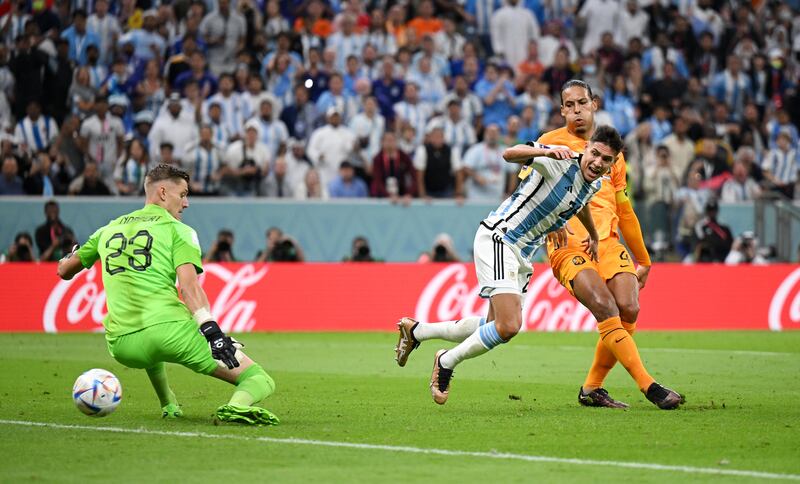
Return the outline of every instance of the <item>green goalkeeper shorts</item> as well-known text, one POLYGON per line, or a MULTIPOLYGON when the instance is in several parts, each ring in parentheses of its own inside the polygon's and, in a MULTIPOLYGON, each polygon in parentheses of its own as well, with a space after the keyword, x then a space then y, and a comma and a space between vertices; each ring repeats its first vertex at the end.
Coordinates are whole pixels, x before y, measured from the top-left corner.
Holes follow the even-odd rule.
POLYGON ((136 332, 112 338, 106 338, 109 352, 113 358, 127 367, 145 369, 153 367, 162 362, 177 363, 198 373, 209 375, 217 369, 217 363, 212 357, 210 349, 206 339, 199 333, 197 325, 193 320, 182 321, 157 324, 136 332))

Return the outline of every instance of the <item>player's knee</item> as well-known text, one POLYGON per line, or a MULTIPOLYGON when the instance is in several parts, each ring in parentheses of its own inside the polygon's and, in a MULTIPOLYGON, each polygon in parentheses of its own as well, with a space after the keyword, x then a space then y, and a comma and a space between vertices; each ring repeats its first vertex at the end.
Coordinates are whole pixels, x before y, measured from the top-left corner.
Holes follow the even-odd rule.
POLYGON ((518 334, 521 328, 521 320, 520 316, 515 318, 510 318, 504 321, 496 321, 498 335, 506 342, 518 334))
POLYGON ((589 304, 587 305, 592 313, 598 321, 603 321, 613 317, 619 316, 619 312, 615 300, 611 294, 595 293, 590 298, 589 304))
POLYGON ((620 316, 623 321, 629 322, 633 322, 637 321, 640 308, 639 305, 638 300, 633 300, 631 301, 625 301, 618 305, 620 316))

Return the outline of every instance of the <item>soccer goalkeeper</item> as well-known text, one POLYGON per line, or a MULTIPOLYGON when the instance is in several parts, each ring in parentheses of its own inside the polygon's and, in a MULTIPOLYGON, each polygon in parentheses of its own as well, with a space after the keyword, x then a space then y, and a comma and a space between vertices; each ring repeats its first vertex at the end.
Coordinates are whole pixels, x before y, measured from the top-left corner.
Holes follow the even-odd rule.
POLYGON ((196 372, 212 376, 235 385, 236 389, 230 401, 216 410, 216 418, 220 421, 272 426, 280 420, 266 409, 254 405, 273 393, 276 384, 263 368, 240 351, 241 345, 221 331, 210 310, 207 297, 199 283, 197 274, 202 272, 201 251, 196 231, 180 221, 182 212, 188 207, 189 177, 186 172, 162 163, 148 173, 145 183, 146 202, 144 208, 122 216, 96 231, 87 242, 59 262, 58 275, 67 281, 100 259, 107 298, 108 314, 104 321, 107 344, 111 356, 127 367, 145 369, 160 401, 163 418, 182 417, 182 412, 168 383, 165 362, 178 363, 196 372), (184 302, 179 299, 175 283, 177 277, 184 302))

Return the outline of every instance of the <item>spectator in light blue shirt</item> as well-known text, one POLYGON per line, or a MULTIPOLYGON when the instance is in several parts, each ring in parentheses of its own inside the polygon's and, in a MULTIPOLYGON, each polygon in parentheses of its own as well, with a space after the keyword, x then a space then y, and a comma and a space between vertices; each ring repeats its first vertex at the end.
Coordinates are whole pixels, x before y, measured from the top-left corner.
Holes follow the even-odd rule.
POLYGON ((419 99, 421 102, 428 103, 432 105, 438 105, 447 93, 447 88, 441 76, 432 71, 432 61, 430 57, 424 57, 420 59, 418 70, 412 71, 407 77, 407 81, 415 83, 419 86, 419 99))
POLYGON ((509 79, 510 77, 506 72, 500 73, 499 67, 495 64, 490 63, 487 67, 483 78, 475 85, 475 92, 484 104, 483 120, 485 125, 496 124, 502 128, 506 127, 506 119, 514 113, 515 93, 515 88, 509 79))
POLYGON ((355 170, 352 164, 348 161, 343 161, 340 165, 338 176, 330 182, 328 189, 330 198, 366 198, 368 195, 368 189, 366 183, 362 179, 355 176, 355 170))
POLYGON ((84 10, 78 9, 73 13, 73 25, 62 32, 61 37, 67 40, 69 44, 69 58, 82 66, 87 63, 87 57, 86 50, 89 45, 100 46, 100 38, 95 32, 87 29, 87 15, 84 10))
POLYGON ((734 120, 740 120, 744 110, 745 100, 752 96, 752 89, 750 77, 742 70, 742 62, 740 58, 734 55, 729 55, 727 62, 726 69, 714 76, 709 87, 709 94, 716 98, 717 101, 726 103, 731 109, 731 113, 734 120))
POLYGON ((668 117, 669 113, 666 107, 662 105, 660 105, 655 108, 653 116, 649 120, 652 131, 652 141, 653 145, 657 145, 672 132, 672 127, 668 117))
POLYGON ((123 36, 120 40, 120 45, 127 43, 131 43, 134 47, 134 55, 137 59, 146 61, 152 59, 157 56, 163 58, 166 50, 166 42, 156 30, 157 20, 155 11, 146 11, 143 16, 143 28, 134 30, 123 36))
POLYGON ((540 133, 538 120, 536 118, 536 114, 533 106, 530 105, 523 108, 520 119, 520 129, 517 136, 522 142, 533 141, 538 139, 540 133))
POLYGON ((605 92, 604 103, 605 108, 611 116, 615 127, 623 137, 633 130, 636 125, 635 104, 632 97, 628 94, 625 75, 615 75, 612 87, 605 92))

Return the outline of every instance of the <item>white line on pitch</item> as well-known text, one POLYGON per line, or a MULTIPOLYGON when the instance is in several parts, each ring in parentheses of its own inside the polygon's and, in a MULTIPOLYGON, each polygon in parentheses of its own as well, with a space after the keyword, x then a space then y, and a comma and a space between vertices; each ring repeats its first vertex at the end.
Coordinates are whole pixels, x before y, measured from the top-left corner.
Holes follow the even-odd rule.
POLYGON ((579 465, 602 466, 697 474, 800 481, 800 474, 787 474, 742 470, 656 464, 648 463, 583 459, 494 452, 478 452, 416 447, 315 440, 294 438, 249 437, 227 434, 212 434, 201 432, 164 431, 139 428, 131 428, 79 425, 72 425, 44 422, 9 420, 0 419, 0 424, 70 430, 84 430, 151 435, 264 442, 268 443, 302 445, 367 450, 413 453, 417 454, 500 459, 533 462, 579 465))

